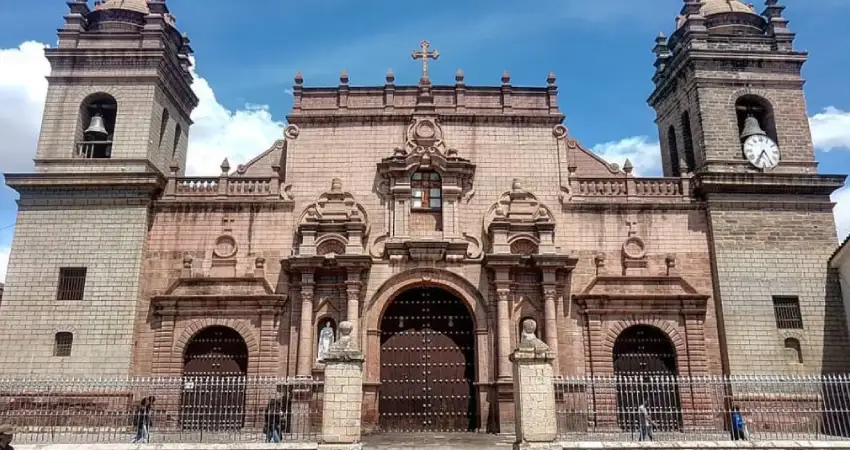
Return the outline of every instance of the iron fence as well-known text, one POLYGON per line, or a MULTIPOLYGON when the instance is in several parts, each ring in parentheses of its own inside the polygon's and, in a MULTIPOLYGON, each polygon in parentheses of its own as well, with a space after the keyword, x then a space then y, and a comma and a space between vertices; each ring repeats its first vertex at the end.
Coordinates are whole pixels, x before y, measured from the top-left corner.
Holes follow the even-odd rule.
POLYGON ((556 405, 559 437, 570 440, 616 441, 648 439, 670 441, 690 441, 746 439, 753 440, 778 440, 795 439, 818 440, 847 439, 850 435, 850 375, 818 376, 739 376, 685 377, 630 375, 604 377, 568 377, 555 379, 556 405))
POLYGON ((140 436, 144 424, 148 426, 149 442, 178 443, 222 442, 262 442, 273 436, 282 440, 316 440, 320 431, 323 383, 315 379, 230 376, 176 378, 62 379, 0 378, 0 422, 15 426, 15 443, 128 443, 140 436), (143 399, 154 399, 149 409, 143 406, 143 399))

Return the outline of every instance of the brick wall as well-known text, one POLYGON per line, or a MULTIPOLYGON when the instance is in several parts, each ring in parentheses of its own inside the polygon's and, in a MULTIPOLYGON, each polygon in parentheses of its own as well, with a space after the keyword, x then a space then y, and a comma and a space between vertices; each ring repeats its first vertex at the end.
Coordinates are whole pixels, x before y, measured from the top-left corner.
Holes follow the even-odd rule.
POLYGON ((834 218, 830 210, 805 210, 802 205, 785 209, 764 204, 757 208, 716 204, 709 206, 717 277, 717 291, 722 301, 727 350, 731 374, 763 373, 809 373, 842 371, 848 368, 850 357, 846 352, 847 336, 845 316, 839 292, 837 275, 827 270, 827 260, 835 248, 834 218), (774 314, 772 296, 798 295, 804 330, 778 330, 774 314), (789 363, 783 354, 785 338, 798 339, 802 347, 803 365, 789 363))
POLYGON ((130 371, 130 357, 133 344, 133 321, 139 290, 139 276, 148 218, 147 205, 134 192, 116 191, 64 193, 56 191, 26 194, 20 201, 7 278, 6 290, 0 311, 0 369, 4 374, 28 374, 78 376, 97 374, 102 375, 128 375, 130 371), (57 286, 60 267, 87 267, 84 300, 57 301, 57 286), (57 332, 72 332, 74 337, 71 357, 53 357, 54 337, 57 332), (100 204, 92 199, 103 200, 100 204))

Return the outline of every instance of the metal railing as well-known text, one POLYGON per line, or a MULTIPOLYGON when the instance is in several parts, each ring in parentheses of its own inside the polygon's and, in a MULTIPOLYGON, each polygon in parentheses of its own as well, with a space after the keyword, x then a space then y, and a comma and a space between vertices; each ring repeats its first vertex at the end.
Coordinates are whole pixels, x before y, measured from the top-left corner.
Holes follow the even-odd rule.
POLYGON ((64 443, 129 443, 141 435, 142 425, 148 425, 149 442, 169 443, 262 442, 275 435, 284 441, 300 440, 317 441, 321 425, 322 383, 313 379, 230 376, 173 378, 75 379, 0 379, 0 422, 15 426, 15 442, 23 444, 64 443), (153 398, 152 408, 143 407, 142 399, 153 398))
POLYGON ((850 375, 808 376, 731 376, 682 377, 623 375, 625 376, 556 378, 555 384, 558 433, 561 439, 571 440, 614 441, 638 440, 651 432, 653 440, 675 441, 712 441, 738 439, 761 440, 829 440, 850 438, 850 375), (640 406, 645 402, 646 414, 642 413, 640 406), (641 433, 641 423, 649 424, 641 433))
POLYGON ((112 149, 113 141, 84 141, 77 143, 77 153, 79 157, 90 159, 95 159, 110 158, 112 149))

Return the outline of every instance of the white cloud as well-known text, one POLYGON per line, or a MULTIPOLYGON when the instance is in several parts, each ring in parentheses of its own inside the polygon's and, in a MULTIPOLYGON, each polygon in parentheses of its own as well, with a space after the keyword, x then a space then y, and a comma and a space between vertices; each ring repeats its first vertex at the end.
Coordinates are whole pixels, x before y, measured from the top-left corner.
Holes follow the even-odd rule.
POLYGON ((646 136, 637 136, 609 142, 597 145, 592 148, 592 151, 607 161, 617 163, 622 167, 626 159, 630 160, 635 169, 633 173, 637 176, 656 176, 662 174, 661 166, 660 147, 658 142, 651 140, 646 136))
POLYGON ((841 243, 850 233, 850 184, 832 194, 831 200, 837 204, 834 209, 834 212, 838 236, 841 243))
POLYGON ((10 247, 0 247, 0 283, 5 282, 6 273, 7 271, 10 253, 10 247))
POLYGON ((231 111, 217 101, 214 91, 207 81, 196 73, 193 68, 194 81, 192 88, 199 99, 198 107, 192 113, 193 124, 190 131, 187 172, 196 175, 216 175, 220 173, 220 165, 224 158, 228 158, 232 168, 246 162, 269 147, 277 139, 282 137, 283 124, 274 120, 267 106, 250 104, 239 110, 231 111))
POLYGON ((45 77, 49 74, 50 66, 44 55, 45 45, 37 42, 24 42, 18 48, 0 49, 0 137, 0 173, 29 171, 32 167, 32 161, 37 143, 48 82, 45 77))
POLYGON ((814 147, 820 150, 827 151, 838 149, 850 150, 850 111, 844 111, 831 106, 826 108, 821 112, 814 115, 810 120, 814 147))

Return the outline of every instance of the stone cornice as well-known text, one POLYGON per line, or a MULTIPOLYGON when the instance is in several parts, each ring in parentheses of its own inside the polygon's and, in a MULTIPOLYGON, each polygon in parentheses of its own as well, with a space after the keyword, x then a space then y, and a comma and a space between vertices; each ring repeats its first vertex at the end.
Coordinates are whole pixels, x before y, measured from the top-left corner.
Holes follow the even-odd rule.
POLYGON ((20 193, 30 190, 49 188, 68 188, 85 189, 110 187, 115 188, 138 188, 149 191, 151 195, 165 187, 165 179, 161 174, 152 172, 138 172, 134 173, 122 172, 84 172, 82 173, 39 173, 5 174, 6 184, 20 193))
POLYGON ((801 195, 828 196, 843 185, 847 175, 826 175, 771 173, 742 173, 738 172, 720 173, 714 173, 700 173, 694 178, 695 191, 698 195, 719 194, 786 194, 801 195))

